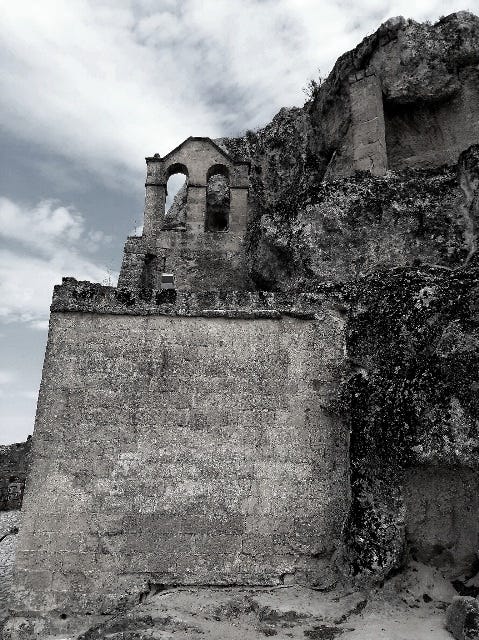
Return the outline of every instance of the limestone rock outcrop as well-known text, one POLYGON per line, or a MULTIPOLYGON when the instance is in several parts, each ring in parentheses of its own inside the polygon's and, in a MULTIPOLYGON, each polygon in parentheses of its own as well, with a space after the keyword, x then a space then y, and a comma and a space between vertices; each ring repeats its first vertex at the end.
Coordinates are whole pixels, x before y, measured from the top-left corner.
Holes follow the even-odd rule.
POLYGON ((250 270, 260 288, 293 288, 304 285, 306 280, 351 278, 378 267, 412 264, 416 260, 449 266, 458 265, 467 255, 472 242, 468 220, 462 220, 457 201, 464 197, 454 170, 460 153, 479 140, 479 17, 465 11, 443 18, 435 24, 421 24, 401 18, 390 20, 356 47, 339 58, 328 78, 318 86, 304 108, 282 109, 265 128, 236 139, 224 139, 220 142, 231 153, 251 160, 250 199, 255 214, 250 226, 250 270), (376 177, 355 172, 369 168, 376 177))
POLYGON ((183 226, 185 225, 186 215, 187 189, 187 182, 186 182, 177 192, 169 209, 165 215, 165 225, 168 227, 183 226))

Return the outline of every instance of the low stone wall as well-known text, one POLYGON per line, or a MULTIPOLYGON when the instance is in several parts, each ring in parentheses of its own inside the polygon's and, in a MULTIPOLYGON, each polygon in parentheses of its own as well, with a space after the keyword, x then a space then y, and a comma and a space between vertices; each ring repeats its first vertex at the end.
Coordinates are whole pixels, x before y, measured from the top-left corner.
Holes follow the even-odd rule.
POLYGON ((13 510, 21 509, 25 482, 29 464, 30 440, 26 442, 12 444, 10 445, 0 446, 0 511, 13 510))
POLYGON ((178 317, 215 317, 252 319, 269 318, 278 319, 283 315, 295 316, 307 319, 313 319, 322 315, 322 306, 327 300, 342 299, 343 285, 334 283, 323 283, 310 292, 292 294, 280 292, 260 291, 211 290, 198 292, 169 290, 155 290, 141 291, 109 287, 86 281, 78 281, 73 278, 63 278, 62 285, 55 285, 51 312, 74 312, 148 316, 155 315, 178 317))

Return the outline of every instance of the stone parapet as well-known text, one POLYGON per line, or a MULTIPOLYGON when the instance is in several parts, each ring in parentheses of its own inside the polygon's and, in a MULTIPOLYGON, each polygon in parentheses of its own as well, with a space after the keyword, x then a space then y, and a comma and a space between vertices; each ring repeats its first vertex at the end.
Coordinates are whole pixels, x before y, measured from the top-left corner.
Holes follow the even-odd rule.
POLYGON ((74 312, 125 315, 162 315, 196 317, 263 318, 278 318, 284 315, 312 318, 316 315, 325 301, 342 297, 341 285, 334 283, 324 283, 315 291, 292 294, 281 292, 246 291, 215 290, 195 292, 191 291, 157 290, 142 292, 106 286, 86 281, 78 281, 73 278, 63 278, 62 285, 55 285, 51 312, 74 312))

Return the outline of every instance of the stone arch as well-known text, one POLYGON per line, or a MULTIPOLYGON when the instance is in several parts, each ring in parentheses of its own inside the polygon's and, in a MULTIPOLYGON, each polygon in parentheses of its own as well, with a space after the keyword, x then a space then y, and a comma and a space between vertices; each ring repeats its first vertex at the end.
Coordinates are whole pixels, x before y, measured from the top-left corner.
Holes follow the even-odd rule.
POLYGON ((166 172, 166 182, 171 176, 172 175, 178 173, 184 174, 188 180, 189 174, 189 173, 188 169, 186 165, 182 163, 173 163, 167 167, 166 172))
POLYGON ((215 175, 221 175, 227 179, 229 184, 230 176, 229 168, 224 164, 213 164, 208 170, 206 176, 206 182, 208 182, 211 177, 215 175))
POLYGON ((228 167, 223 164, 214 164, 208 170, 206 176, 206 202, 205 225, 205 231, 210 232, 224 232, 228 231, 230 219, 230 175, 228 167))

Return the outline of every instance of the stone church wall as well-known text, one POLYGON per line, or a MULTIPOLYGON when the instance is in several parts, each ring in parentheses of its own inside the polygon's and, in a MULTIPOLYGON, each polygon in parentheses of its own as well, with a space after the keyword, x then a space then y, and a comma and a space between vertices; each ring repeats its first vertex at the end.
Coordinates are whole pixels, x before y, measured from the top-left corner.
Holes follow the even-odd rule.
MULTIPOLYGON (((293 582, 315 583, 321 579, 340 534, 349 499, 348 466, 348 433, 335 412, 335 400, 343 350, 343 320, 326 306, 317 313, 276 311, 272 299, 242 309, 236 297, 236 307, 189 312, 186 297, 152 315, 139 315, 130 303, 129 315, 120 312, 124 307, 104 304, 105 313, 55 311, 52 315, 37 416, 31 476, 25 497, 25 520, 18 540, 15 614, 28 610, 55 615, 114 609, 122 600, 135 599, 149 584, 274 584, 293 582)), ((99 307, 105 288, 84 283, 90 295, 68 282, 62 288, 74 288, 79 310, 91 303, 99 307)), ((53 308, 66 308, 59 286, 53 308)), ((121 295, 110 288, 105 295, 121 295)), ((74 305, 71 292, 64 298, 74 305)))
POLYGON ((248 274, 246 259, 245 239, 248 217, 249 164, 232 158, 214 142, 208 138, 190 137, 164 158, 158 155, 147 158, 147 167, 144 224, 142 236, 128 238, 118 282, 118 288, 140 290, 161 288, 162 271, 174 274, 175 288, 179 290, 206 290, 219 289, 250 290, 254 288, 248 274), (210 178, 219 173, 225 179, 228 195, 225 211, 225 228, 216 229, 208 224, 207 192, 210 178), (176 172, 186 176, 184 199, 181 208, 180 220, 165 211, 167 179, 176 172))

